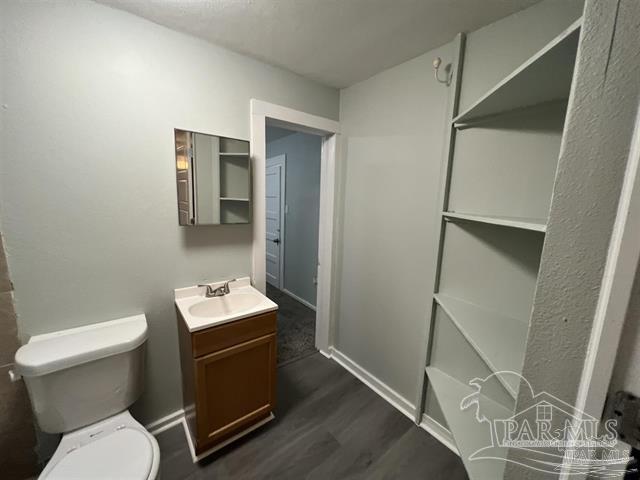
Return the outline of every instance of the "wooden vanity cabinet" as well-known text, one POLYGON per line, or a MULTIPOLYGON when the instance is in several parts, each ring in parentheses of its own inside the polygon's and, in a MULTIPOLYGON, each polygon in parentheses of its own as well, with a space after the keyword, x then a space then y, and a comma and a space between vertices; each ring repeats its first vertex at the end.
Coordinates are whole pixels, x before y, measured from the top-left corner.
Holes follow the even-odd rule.
POLYGON ((179 335, 185 415, 197 455, 208 450, 270 417, 276 402, 276 311, 262 314, 191 333, 178 312, 179 335))

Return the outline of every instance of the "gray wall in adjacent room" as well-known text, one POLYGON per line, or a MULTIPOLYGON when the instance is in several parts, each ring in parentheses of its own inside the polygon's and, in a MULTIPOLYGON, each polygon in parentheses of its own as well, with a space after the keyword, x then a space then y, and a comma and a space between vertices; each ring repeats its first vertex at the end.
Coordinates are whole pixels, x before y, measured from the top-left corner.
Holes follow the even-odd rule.
POLYGON ((256 98, 337 120, 339 107, 339 91, 131 15, 90 1, 63 2, 1 2, 2 52, 2 165, 0 171, 0 197, 2 224, 15 293, 20 337, 23 341, 34 335, 145 312, 149 325, 146 390, 133 412, 145 423, 182 408, 181 387, 173 288, 250 274, 252 226, 179 227, 177 217, 173 128, 178 128, 242 139, 250 139, 249 99, 256 98))
POLYGON ((284 288, 295 295, 315 306, 317 288, 314 281, 317 272, 320 186, 321 151, 322 137, 309 134, 292 132, 274 127, 267 127, 267 158, 286 154, 286 203, 288 207, 285 230, 284 275, 284 288))

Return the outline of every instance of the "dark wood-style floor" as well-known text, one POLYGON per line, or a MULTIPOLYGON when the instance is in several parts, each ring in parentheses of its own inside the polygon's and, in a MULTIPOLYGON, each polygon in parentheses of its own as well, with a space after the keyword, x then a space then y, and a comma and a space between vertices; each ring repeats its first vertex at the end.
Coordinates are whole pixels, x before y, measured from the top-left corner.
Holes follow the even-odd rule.
POLYGON ((278 403, 275 420, 209 457, 199 464, 192 464, 182 426, 175 427, 158 435, 161 453, 160 473, 163 480, 186 479, 320 479, 324 480, 351 479, 394 479, 455 480, 467 478, 462 462, 458 457, 389 404, 339 365, 318 353, 278 368, 278 403))

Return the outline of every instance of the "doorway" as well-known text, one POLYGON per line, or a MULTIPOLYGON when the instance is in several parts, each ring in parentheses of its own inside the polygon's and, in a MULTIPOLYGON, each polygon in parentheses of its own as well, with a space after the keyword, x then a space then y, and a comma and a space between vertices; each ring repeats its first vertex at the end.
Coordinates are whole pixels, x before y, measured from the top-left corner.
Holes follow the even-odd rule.
POLYGON ((266 295, 279 305, 278 320, 278 363, 281 365, 295 361, 317 352, 315 347, 318 247, 322 137, 317 135, 266 124, 265 206, 266 295))
POLYGON ((259 290, 266 293, 266 185, 266 162, 267 158, 266 137, 266 125, 317 135, 321 140, 321 160, 318 244, 317 253, 318 259, 316 267, 317 275, 315 329, 315 346, 324 356, 331 357, 331 326, 333 241, 335 172, 339 126, 336 121, 252 98, 250 105, 251 115, 251 157, 254 174, 253 179, 253 207, 252 284, 259 290))

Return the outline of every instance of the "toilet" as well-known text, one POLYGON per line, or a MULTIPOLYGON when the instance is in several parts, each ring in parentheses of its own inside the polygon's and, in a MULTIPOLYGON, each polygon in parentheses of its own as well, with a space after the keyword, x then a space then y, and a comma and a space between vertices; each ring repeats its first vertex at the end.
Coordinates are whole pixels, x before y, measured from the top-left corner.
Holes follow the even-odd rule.
POLYGON ((153 480, 159 477, 159 449, 156 439, 129 414, 128 407, 142 394, 144 369, 144 353, 147 336, 147 323, 144 314, 129 317, 33 337, 16 352, 14 376, 19 375, 24 379, 38 425, 43 432, 63 434, 60 444, 40 476, 41 480, 119 479, 134 480, 153 480))

